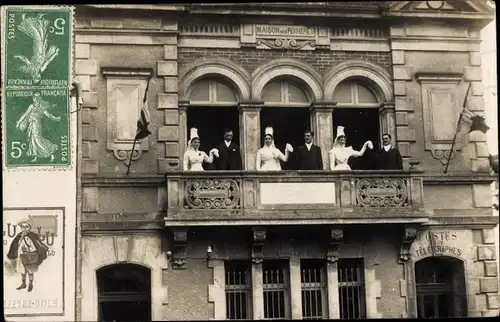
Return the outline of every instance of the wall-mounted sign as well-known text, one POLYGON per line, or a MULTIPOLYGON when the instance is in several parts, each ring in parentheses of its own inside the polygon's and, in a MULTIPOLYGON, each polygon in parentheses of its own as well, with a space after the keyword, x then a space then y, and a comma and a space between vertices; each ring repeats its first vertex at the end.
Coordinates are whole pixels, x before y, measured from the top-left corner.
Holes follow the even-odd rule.
POLYGON ((274 37, 279 36, 297 38, 303 37, 307 38, 316 37, 316 31, 314 27, 301 26, 291 25, 255 25, 255 31, 257 36, 272 36, 274 37))
POLYGON ((31 208, 8 208, 3 210, 3 217, 4 287, 4 316, 64 315, 64 210, 60 208, 49 209, 31 208))
POLYGON ((464 230, 431 230, 420 232, 412 245, 411 252, 413 260, 418 260, 426 257, 437 256, 449 256, 462 259, 466 258, 471 254, 472 240, 472 236, 470 231, 464 230))

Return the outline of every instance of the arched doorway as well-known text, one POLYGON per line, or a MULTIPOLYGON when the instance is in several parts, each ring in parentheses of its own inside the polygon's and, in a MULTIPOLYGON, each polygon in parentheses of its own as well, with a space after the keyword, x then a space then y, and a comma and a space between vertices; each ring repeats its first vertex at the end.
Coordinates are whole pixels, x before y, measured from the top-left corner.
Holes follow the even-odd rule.
MULTIPOLYGON (((203 78, 194 83, 188 91, 189 106, 187 109, 187 134, 186 143, 189 139, 189 129, 194 127, 198 129, 198 133, 200 137, 200 149, 208 154, 210 150, 223 141, 224 133, 225 129, 231 129, 233 133, 233 142, 240 146, 240 133, 238 104, 240 99, 237 90, 230 84, 222 79, 216 78, 203 78)), ((203 164, 205 169, 215 169, 213 165, 203 164)))
POLYGON ((465 284, 464 263, 460 260, 449 257, 431 257, 421 260, 415 263, 415 274, 418 318, 458 317, 463 317, 467 316, 467 300, 465 284))
MULTIPOLYGON (((265 106, 261 109, 260 116, 261 129, 263 133, 266 127, 272 127, 274 131, 275 146, 283 152, 287 143, 291 144, 295 149, 300 145, 304 145, 304 130, 311 130, 310 113, 310 106, 312 101, 310 97, 300 84, 289 79, 285 78, 277 78, 265 85, 262 91, 262 98, 265 106)), ((288 162, 281 165, 283 170, 292 169, 297 169, 293 152, 288 162)), ((264 143, 264 134, 261 132, 261 147, 264 143)))
POLYGON ((116 264, 97 269, 98 299, 99 307, 98 317, 99 321, 151 321, 151 274, 150 269, 139 265, 131 264, 116 264))
MULTIPOLYGON (((368 82, 360 78, 348 78, 340 83, 335 89, 333 95, 333 101, 337 103, 336 107, 333 112, 333 132, 335 140, 337 126, 344 126, 348 145, 359 151, 367 140, 372 140, 375 149, 379 148, 380 128, 380 120, 379 109, 382 105, 382 99, 368 82)), ((367 150, 362 158, 350 158, 348 162, 352 170, 366 170, 375 169, 375 150, 367 150)))

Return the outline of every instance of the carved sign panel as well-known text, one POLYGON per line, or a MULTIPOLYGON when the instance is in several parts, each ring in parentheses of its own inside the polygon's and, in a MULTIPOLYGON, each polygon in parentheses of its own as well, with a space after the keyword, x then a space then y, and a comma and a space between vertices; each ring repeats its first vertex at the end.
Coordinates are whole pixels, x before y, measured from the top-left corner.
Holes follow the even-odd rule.
POLYGON ((408 203, 408 191, 406 179, 400 178, 372 178, 368 179, 356 180, 356 197, 358 206, 367 207, 395 207, 406 206, 408 203))
POLYGON ((237 181, 230 179, 194 179, 186 181, 186 208, 191 209, 236 209, 240 207, 240 188, 237 181))
POLYGON ((472 240, 472 234, 470 230, 451 230, 433 229, 419 232, 411 247, 411 258, 415 261, 428 257, 435 256, 450 256, 464 260, 470 258, 473 253, 474 244, 472 240))
POLYGON ((316 33, 315 28, 311 27, 303 26, 281 25, 255 25, 256 36, 271 36, 280 37, 278 36, 286 37, 299 38, 303 37, 307 38, 311 38, 315 37, 316 33))

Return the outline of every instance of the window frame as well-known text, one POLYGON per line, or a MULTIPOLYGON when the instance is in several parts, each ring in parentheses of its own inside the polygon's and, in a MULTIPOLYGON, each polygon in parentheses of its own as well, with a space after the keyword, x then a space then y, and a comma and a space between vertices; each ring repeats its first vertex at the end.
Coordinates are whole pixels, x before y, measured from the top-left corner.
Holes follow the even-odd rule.
MULTIPOLYGON (((301 286, 302 315, 303 320, 316 319, 328 319, 328 294, 327 271, 327 265, 325 260, 321 259, 301 259, 300 262, 301 286), (308 311, 304 304, 305 304, 305 298, 304 293, 308 291, 320 291, 320 298, 321 308, 317 311, 321 311, 321 316, 305 316, 305 312, 308 311), (320 282, 305 282, 304 266, 308 266, 310 265, 309 269, 319 269, 320 282), (317 268, 310 268, 315 266, 317 268), (307 265, 303 264, 307 263, 307 265)), ((310 308, 309 311, 313 311, 310 308)), ((312 302, 308 304, 312 304, 312 302)))
POLYGON ((298 83, 288 78, 279 78, 270 81, 263 87, 262 92, 262 99, 265 107, 281 107, 285 108, 290 107, 309 108, 313 102, 309 93, 298 83), (267 86, 268 86, 275 82, 279 82, 281 86, 280 95, 282 100, 278 102, 266 101, 264 95, 267 86), (304 94, 308 101, 303 103, 299 102, 289 102, 289 84, 293 85, 300 89, 304 94))
MULTIPOLYGON (((337 274, 338 278, 339 308, 339 319, 367 319, 366 294, 366 281, 364 269, 364 258, 339 258, 337 266, 338 270, 337 274), (359 290, 357 296, 358 302, 358 316, 356 316, 356 312, 343 312, 343 296, 348 297, 349 293, 354 297, 354 291, 349 292, 349 287, 355 287, 359 290), (352 274, 352 269, 356 270, 356 280, 343 281, 343 276, 344 276, 342 268, 345 264, 346 268, 350 269, 352 274)), ((351 279, 355 279, 353 274, 351 279)), ((352 304, 352 308, 354 309, 354 304, 352 304)), ((349 302, 347 306, 351 306, 349 302)))
POLYGON ((225 260, 224 263, 224 290, 226 309, 226 320, 247 320, 252 319, 253 315, 253 300, 252 296, 253 292, 252 280, 251 267, 249 262, 241 260, 225 260), (235 294, 233 293, 246 294, 246 317, 240 319, 236 318, 231 318, 227 315, 230 310, 228 306, 228 294, 235 294), (237 269, 242 269, 246 276, 245 284, 228 285, 227 282, 228 274, 228 270, 233 267, 233 271, 237 271, 237 269), (230 266, 235 265, 232 267, 230 266))
MULTIPOLYGON (((336 102, 336 108, 379 108, 383 106, 383 101, 382 103, 380 99, 376 92, 373 88, 361 80, 356 78, 350 78, 352 79, 347 79, 341 82, 337 87, 346 83, 349 83, 350 91, 351 103, 343 102, 336 102), (372 95, 376 98, 377 102, 375 103, 360 103, 359 100, 358 90, 358 86, 361 86, 365 88, 370 91, 372 95)), ((335 89, 332 97, 334 98, 335 94, 335 89)))
POLYGON ((228 107, 233 106, 238 107, 241 99, 239 94, 237 90, 232 85, 218 77, 208 77, 206 78, 200 79, 193 84, 189 90, 187 94, 190 106, 203 107, 228 107), (190 99, 192 91, 200 82, 208 82, 209 101, 198 101, 190 99), (221 83, 231 89, 235 97, 236 101, 217 101, 217 83, 221 83))
MULTIPOLYGON (((273 259, 271 260, 264 260, 262 264, 262 271, 263 313, 263 319, 270 320, 291 320, 291 291, 290 274, 289 259, 273 259), (283 309, 284 313, 284 317, 266 317, 266 301, 266 297, 266 292, 272 293, 277 291, 283 294, 284 305, 283 309), (270 269, 282 270, 283 283, 266 283, 266 278, 267 276, 266 271, 270 269), (276 266, 274 268, 265 266, 272 266, 276 266)), ((272 307, 272 302, 271 304, 268 308, 272 307)), ((269 308, 268 311, 269 314, 269 308)))

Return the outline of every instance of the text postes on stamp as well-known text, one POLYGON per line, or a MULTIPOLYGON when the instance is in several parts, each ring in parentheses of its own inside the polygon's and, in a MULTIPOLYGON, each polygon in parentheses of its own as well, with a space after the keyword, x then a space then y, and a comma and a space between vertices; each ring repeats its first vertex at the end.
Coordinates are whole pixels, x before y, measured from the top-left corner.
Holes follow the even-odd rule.
POLYGON ((44 87, 69 87, 71 80, 72 30, 72 13, 70 8, 33 8, 7 7, 5 11, 4 20, 4 45, 5 63, 4 86, 8 88, 39 86, 44 87))
POLYGON ((3 113, 4 119, 4 164, 8 168, 44 166, 42 167, 67 167, 71 163, 69 103, 69 88, 59 89, 5 89, 3 113))

